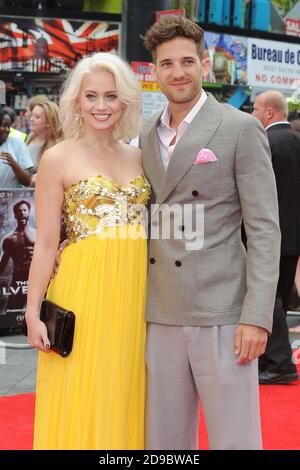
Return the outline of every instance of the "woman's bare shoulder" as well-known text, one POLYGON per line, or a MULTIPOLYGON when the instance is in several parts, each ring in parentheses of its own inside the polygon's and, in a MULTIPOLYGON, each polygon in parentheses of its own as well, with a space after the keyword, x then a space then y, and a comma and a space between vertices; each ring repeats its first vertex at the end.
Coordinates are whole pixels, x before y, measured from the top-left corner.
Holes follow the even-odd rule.
POLYGON ((140 148, 129 144, 123 143, 121 144, 123 148, 125 153, 130 157, 135 159, 139 163, 141 163, 141 150, 140 148))
POLYGON ((52 162, 56 164, 66 162, 66 161, 70 156, 74 152, 75 148, 74 142, 72 140, 68 139, 60 142, 56 144, 52 147, 44 152, 42 159, 44 162, 47 161, 52 162))
POLYGON ((75 149, 75 145, 73 140, 69 139, 58 142, 44 153, 50 156, 53 156, 60 155, 64 158, 68 152, 75 149))

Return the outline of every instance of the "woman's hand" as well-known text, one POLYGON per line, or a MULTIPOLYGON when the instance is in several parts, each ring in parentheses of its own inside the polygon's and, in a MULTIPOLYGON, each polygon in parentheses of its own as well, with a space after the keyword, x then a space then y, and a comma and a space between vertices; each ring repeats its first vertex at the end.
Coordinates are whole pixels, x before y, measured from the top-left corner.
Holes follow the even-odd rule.
POLYGON ((25 317, 27 326, 28 334, 28 342, 32 347, 44 352, 50 352, 50 342, 47 333, 46 325, 40 320, 38 316, 34 316, 26 314, 25 317))
POLYGON ((0 156, 4 163, 12 167, 17 164, 16 163, 16 162, 10 153, 6 152, 0 152, 0 156))
POLYGON ((10 153, 6 152, 0 152, 0 158, 3 162, 5 164, 9 165, 14 173, 15 173, 15 176, 20 183, 25 186, 29 186, 31 181, 31 176, 28 171, 22 168, 13 157, 10 153))

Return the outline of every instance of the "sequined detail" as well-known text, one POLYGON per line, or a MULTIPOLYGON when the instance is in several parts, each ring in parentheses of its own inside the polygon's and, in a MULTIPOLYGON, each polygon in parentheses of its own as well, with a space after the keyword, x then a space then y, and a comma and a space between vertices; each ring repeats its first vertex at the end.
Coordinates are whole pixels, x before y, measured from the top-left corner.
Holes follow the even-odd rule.
POLYGON ((151 192, 151 187, 148 181, 144 175, 140 175, 124 186, 119 185, 116 181, 98 175, 81 180, 67 188, 64 195, 63 211, 66 225, 66 234, 70 244, 95 234, 99 234, 107 227, 120 227, 128 224, 135 225, 139 224, 144 225, 145 219, 145 215, 150 198, 151 192))

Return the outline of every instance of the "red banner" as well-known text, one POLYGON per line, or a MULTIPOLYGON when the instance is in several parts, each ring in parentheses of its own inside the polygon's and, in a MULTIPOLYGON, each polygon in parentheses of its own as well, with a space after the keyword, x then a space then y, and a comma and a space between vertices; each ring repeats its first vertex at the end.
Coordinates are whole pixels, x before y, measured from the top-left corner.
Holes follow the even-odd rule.
POLYGON ((300 37, 300 20, 299 20, 292 18, 286 18, 285 21, 285 28, 286 34, 294 36, 300 37))
POLYGON ((119 25, 100 22, 68 20, 62 19, 40 19, 14 18, 14 21, 1 19, 0 24, 0 61, 2 70, 44 71, 57 72, 71 68, 81 58, 95 52, 118 52, 119 44, 119 25))

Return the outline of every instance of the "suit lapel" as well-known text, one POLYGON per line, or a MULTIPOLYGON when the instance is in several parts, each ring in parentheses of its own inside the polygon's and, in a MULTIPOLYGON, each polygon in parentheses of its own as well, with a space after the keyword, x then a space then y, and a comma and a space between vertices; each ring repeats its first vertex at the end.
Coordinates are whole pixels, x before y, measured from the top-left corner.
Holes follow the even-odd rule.
POLYGON ((156 195, 159 192, 165 173, 161 157, 160 152, 159 142, 157 132, 157 127, 161 115, 161 111, 158 116, 159 117, 154 120, 154 124, 152 124, 145 139, 146 145, 142 148, 143 162, 143 166, 146 176, 150 179, 153 190, 156 195))
POLYGON ((154 178, 156 184, 160 189, 162 181, 165 175, 165 169, 164 169, 160 153, 159 141, 158 138, 156 126, 155 127, 151 129, 149 136, 149 148, 154 150, 153 154, 149 156, 152 160, 152 164, 151 168, 153 173, 152 178, 154 178))
MULTIPOLYGON (((193 120, 188 129, 176 145, 168 167, 161 181, 160 188, 157 197, 157 205, 164 202, 188 170, 192 167, 201 148, 206 147, 221 123, 221 108, 218 102, 209 94, 208 98, 193 120)), ((161 158, 159 154, 159 159, 161 164, 161 158)))

